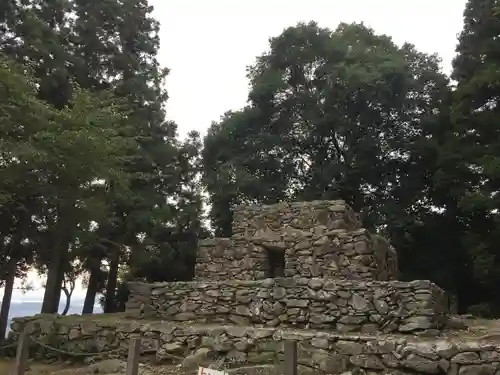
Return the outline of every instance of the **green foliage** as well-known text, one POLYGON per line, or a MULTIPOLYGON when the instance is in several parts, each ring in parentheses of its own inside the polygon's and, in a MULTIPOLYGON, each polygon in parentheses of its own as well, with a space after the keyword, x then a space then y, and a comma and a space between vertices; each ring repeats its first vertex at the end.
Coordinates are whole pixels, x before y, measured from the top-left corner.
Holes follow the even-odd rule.
POLYGON ((495 125, 500 119, 499 99, 500 95, 500 58, 498 54, 500 43, 498 36, 500 32, 500 16, 497 2, 490 0, 469 0, 464 11, 464 27, 459 39, 456 58, 453 62, 452 78, 456 81, 456 89, 453 94, 453 104, 451 108, 451 127, 445 144, 447 152, 440 155, 443 162, 442 173, 456 175, 460 172, 460 181, 456 205, 464 224, 464 229, 461 233, 461 243, 467 252, 466 260, 469 268, 471 283, 475 293, 467 297, 467 304, 482 306, 488 302, 490 314, 500 314, 500 304, 496 295, 496 286, 500 281, 500 254, 496 245, 500 235, 499 216, 500 199, 498 193, 500 186, 500 133, 495 125), (455 164, 462 167, 451 166, 451 160, 455 164))
MULTIPOLYGON (((19 247, 21 238, 28 238, 23 247, 29 247, 38 241, 33 237, 37 225, 51 225, 51 220, 44 214, 53 212, 70 200, 76 203, 71 208, 71 213, 77 216, 82 212, 90 216, 95 214, 95 205, 88 204, 88 188, 97 181, 110 178, 119 178, 122 167, 121 156, 130 143, 115 131, 116 124, 123 120, 116 102, 111 98, 93 96, 83 90, 76 90, 67 107, 61 110, 52 107, 38 98, 34 81, 24 73, 22 67, 3 57, 0 61, 0 115, 2 119, 0 129, 1 147, 0 192, 2 199, 0 214, 2 218, 2 239, 7 239, 14 246, 19 247), (31 215, 39 215, 36 219, 31 215)), ((43 256, 45 249, 39 249, 37 256, 43 256)), ((24 256, 31 259, 27 252, 24 256)), ((12 257, 20 254, 11 253, 12 257)))
POLYGON ((440 104, 447 79, 439 71, 437 58, 420 54, 410 44, 398 49, 387 36, 378 36, 366 26, 341 24, 335 32, 319 28, 313 22, 286 29, 282 34, 270 40, 270 52, 258 58, 256 64, 249 68, 251 106, 238 113, 228 113, 219 124, 214 124, 205 140, 205 174, 214 212, 227 212, 227 206, 245 201, 275 202, 284 199, 290 200, 331 199, 341 197, 347 200, 358 210, 367 209, 364 213, 367 226, 382 225, 388 222, 386 210, 402 210, 407 202, 413 201, 420 186, 401 186, 401 179, 411 166, 408 160, 423 128, 432 118, 432 111, 440 104))
MULTIPOLYGON (((113 302, 118 283, 120 262, 127 262, 132 272, 147 273, 146 267, 158 266, 158 256, 143 251, 163 227, 176 228, 171 235, 162 237, 168 245, 159 244, 160 258, 171 264, 171 254, 181 253, 183 248, 192 256, 194 249, 193 239, 201 232, 201 187, 198 180, 200 142, 196 134, 183 144, 177 139, 176 124, 165 120, 164 106, 167 96, 163 82, 169 70, 161 68, 157 60, 159 23, 151 17, 152 8, 143 0, 80 1, 76 0, 30 1, 8 2, 0 7, 0 25, 5 32, 0 40, 0 49, 5 55, 21 64, 20 69, 33 73, 31 92, 36 103, 49 112, 47 125, 36 112, 26 111, 41 130, 28 140, 35 143, 38 162, 18 172, 20 177, 1 190, 2 202, 20 202, 12 192, 20 187, 20 179, 33 178, 25 183, 26 189, 35 192, 39 205, 30 210, 34 231, 29 237, 37 250, 33 252, 33 258, 40 270, 48 272, 44 311, 51 312, 57 305, 63 278, 61 272, 71 275, 71 262, 76 260, 87 267, 90 274, 89 285, 93 275, 102 280, 102 262, 108 262, 107 294, 113 302), (184 236, 192 239, 186 243, 184 236)), ((102 286, 100 282, 91 284, 97 288, 89 292, 91 301, 102 286)), ((17 139, 12 141, 12 150, 19 155, 21 143, 17 139)), ((193 271, 184 267, 184 278, 193 271)), ((185 261, 180 257, 181 267, 171 269, 182 270, 185 261)), ((20 116, 15 127, 26 121, 20 116)), ((11 152, 9 148, 2 148, 2 152, 11 152)))

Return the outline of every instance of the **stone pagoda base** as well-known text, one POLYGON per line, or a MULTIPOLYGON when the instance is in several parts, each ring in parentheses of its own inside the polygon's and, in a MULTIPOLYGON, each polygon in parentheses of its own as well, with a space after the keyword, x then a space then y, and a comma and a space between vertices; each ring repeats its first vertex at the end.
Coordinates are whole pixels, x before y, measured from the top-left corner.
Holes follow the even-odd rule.
POLYGON ((252 281, 237 280, 222 281, 161 283, 150 284, 142 283, 129 283, 130 295, 126 309, 126 316, 135 319, 159 319, 176 322, 190 321, 194 323, 213 324, 233 324, 245 326, 278 327, 295 327, 317 329, 327 329, 339 332, 402 332, 406 333, 425 330, 439 330, 445 325, 448 308, 448 302, 444 292, 434 284, 428 281, 368 281, 316 278, 277 278, 252 281))

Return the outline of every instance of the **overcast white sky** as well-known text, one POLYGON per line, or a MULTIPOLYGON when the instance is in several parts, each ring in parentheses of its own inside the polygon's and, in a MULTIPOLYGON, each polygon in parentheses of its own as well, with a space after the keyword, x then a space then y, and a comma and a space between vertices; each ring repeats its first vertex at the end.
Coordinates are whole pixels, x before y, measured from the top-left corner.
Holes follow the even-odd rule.
POLYGON ((267 49, 269 37, 279 35, 283 29, 300 21, 317 21, 320 26, 335 29, 340 22, 364 22, 377 32, 392 36, 397 45, 407 41, 415 44, 420 51, 430 53, 437 52, 443 59, 443 69, 449 73, 456 44, 456 37, 462 27, 462 15, 466 0, 422 0, 418 1, 398 0, 250 0, 149 0, 155 8, 155 17, 161 21, 161 41, 160 62, 172 70, 167 82, 170 98, 167 106, 169 118, 176 121, 182 135, 195 128, 203 134, 213 121, 218 119, 226 110, 242 108, 246 103, 248 88, 245 69, 259 55, 267 49))
MULTIPOLYGON (((213 120, 218 120, 225 111, 243 107, 246 103, 248 88, 246 77, 246 66, 253 63, 255 58, 268 48, 268 39, 281 33, 282 29, 300 22, 314 20, 322 27, 335 28, 341 22, 363 22, 379 33, 390 35, 398 45, 410 41, 422 52, 437 53, 443 58, 443 70, 449 74, 455 52, 456 38, 462 27, 462 15, 466 0, 421 0, 416 2, 405 0, 309 0, 305 1, 281 0, 150 0, 150 4, 155 7, 154 16, 161 21, 161 40, 160 63, 172 70, 166 83, 170 98, 167 105, 168 117, 176 122, 182 135, 194 129, 204 134, 213 120)), ((43 289, 23 294, 17 291, 13 299, 38 300, 43 296, 43 289)), ((75 294, 76 298, 84 296, 84 289, 79 287, 75 294)))

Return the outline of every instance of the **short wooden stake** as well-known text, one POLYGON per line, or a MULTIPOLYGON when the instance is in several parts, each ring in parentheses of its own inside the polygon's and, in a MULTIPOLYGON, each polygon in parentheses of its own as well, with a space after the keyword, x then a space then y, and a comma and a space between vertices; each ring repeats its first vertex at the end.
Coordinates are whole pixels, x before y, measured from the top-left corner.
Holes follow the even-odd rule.
POLYGON ((284 342, 284 375, 297 375, 297 366, 298 368, 297 361, 297 342, 295 341, 288 340, 284 342))
POLYGON ((29 337, 27 331, 28 330, 24 330, 19 337, 16 354, 16 358, 12 375, 24 375, 26 370, 28 358, 29 342, 29 337))
POLYGON ((141 343, 141 338, 135 337, 130 339, 129 349, 128 351, 127 368, 126 375, 138 375, 139 362, 141 343))

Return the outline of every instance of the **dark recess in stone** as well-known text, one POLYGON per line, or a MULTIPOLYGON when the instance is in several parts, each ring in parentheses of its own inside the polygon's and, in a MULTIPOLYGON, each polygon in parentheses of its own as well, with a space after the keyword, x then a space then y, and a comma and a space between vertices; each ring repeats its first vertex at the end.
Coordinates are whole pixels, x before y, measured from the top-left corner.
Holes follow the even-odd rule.
POLYGON ((285 276, 284 272, 285 268, 285 252, 281 250, 267 249, 266 250, 268 262, 268 278, 284 277, 285 276))

